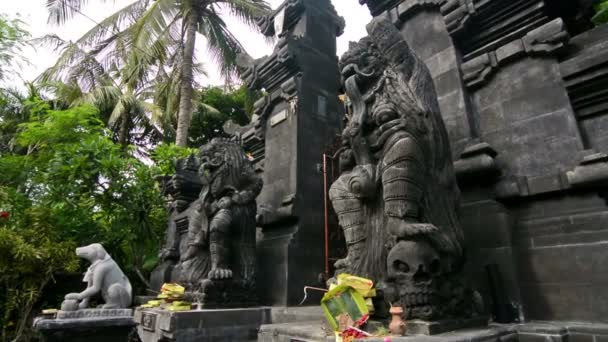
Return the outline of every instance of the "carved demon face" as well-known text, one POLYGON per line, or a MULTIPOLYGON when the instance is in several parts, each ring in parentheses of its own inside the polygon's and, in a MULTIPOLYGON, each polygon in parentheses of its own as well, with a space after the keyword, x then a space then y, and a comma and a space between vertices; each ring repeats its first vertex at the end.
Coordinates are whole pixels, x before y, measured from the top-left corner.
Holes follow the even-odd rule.
POLYGON ((430 244, 423 240, 415 240, 413 241, 400 241, 393 247, 388 256, 388 275, 389 279, 393 280, 397 286, 398 297, 405 307, 408 318, 416 318, 429 319, 433 317, 437 310, 437 291, 439 283, 438 279, 442 274, 442 267, 439 254, 430 244))
POLYGON ((211 142, 205 145, 200 148, 199 153, 200 166, 199 173, 201 177, 207 176, 214 173, 218 169, 225 163, 227 157, 226 153, 225 144, 226 143, 222 144, 222 140, 218 139, 213 139, 211 142))
POLYGON ((346 80, 351 76, 356 74, 361 75, 367 75, 368 77, 377 76, 381 73, 383 65, 381 56, 378 54, 377 49, 369 37, 365 37, 357 43, 353 42, 350 43, 349 49, 342 57, 340 61, 340 66, 342 73, 343 79, 346 80))

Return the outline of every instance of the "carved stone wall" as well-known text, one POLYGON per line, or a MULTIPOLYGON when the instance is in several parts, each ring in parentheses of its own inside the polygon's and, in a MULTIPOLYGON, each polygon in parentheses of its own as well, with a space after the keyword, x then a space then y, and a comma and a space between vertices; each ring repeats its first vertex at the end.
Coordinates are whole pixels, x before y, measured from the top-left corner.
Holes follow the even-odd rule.
POLYGON ((608 321, 608 280, 605 269, 608 259, 608 208, 606 200, 606 186, 608 182, 608 157, 604 154, 608 146, 608 34, 608 26, 603 26, 581 33, 582 1, 558 2, 546 0, 413 0, 393 1, 367 0, 373 15, 390 17, 413 48, 427 64, 434 78, 443 117, 451 139, 456 171, 462 193, 461 222, 466 235, 470 268, 483 288, 486 300, 514 305, 521 319, 608 321), (496 264, 502 285, 501 294, 492 293, 486 266, 496 264))
POLYGON ((606 90, 608 86, 608 42, 605 38, 608 34, 608 26, 603 25, 573 38, 568 47, 568 56, 560 63, 560 71, 562 75, 574 109, 582 130, 581 132, 586 148, 591 148, 601 151, 608 151, 608 114, 608 94, 606 90))
POLYGON ((450 137, 454 157, 458 156, 471 136, 476 136, 475 127, 471 126, 469 115, 470 105, 466 89, 459 68, 457 50, 448 32, 448 28, 441 11, 441 0, 407 0, 392 9, 381 14, 391 19, 400 30, 403 36, 411 45, 416 47, 416 53, 428 66, 434 81, 440 107, 444 121, 450 137))

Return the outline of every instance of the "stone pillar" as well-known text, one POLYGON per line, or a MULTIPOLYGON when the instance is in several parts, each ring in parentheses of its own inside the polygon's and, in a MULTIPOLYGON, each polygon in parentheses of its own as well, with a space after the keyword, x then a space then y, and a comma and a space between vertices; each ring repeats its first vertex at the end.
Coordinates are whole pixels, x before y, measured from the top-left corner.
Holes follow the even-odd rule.
POLYGON ((95 342, 113 341, 116 342, 129 342, 136 331, 135 327, 136 323, 133 319, 133 314, 131 309, 87 309, 70 312, 60 311, 57 318, 53 317, 38 317, 34 319, 33 326, 34 330, 40 335, 42 342, 78 342, 82 341, 95 342), (62 314, 67 317, 61 317, 62 314))
POLYGON ((290 0, 283 3, 273 14, 259 21, 265 34, 279 38, 272 55, 255 61, 245 73, 245 79, 250 88, 265 89, 267 95, 255 104, 254 119, 248 130, 242 133, 241 138, 245 147, 255 159, 257 171, 263 173, 264 189, 258 198, 259 212, 258 222, 262 228, 258 241, 258 284, 261 303, 268 305, 297 305, 302 299, 304 285, 319 285, 319 275, 324 272, 324 254, 323 179, 320 170, 323 152, 341 131, 343 109, 338 97, 340 82, 336 53, 336 38, 343 30, 344 21, 335 11, 329 0, 290 0))

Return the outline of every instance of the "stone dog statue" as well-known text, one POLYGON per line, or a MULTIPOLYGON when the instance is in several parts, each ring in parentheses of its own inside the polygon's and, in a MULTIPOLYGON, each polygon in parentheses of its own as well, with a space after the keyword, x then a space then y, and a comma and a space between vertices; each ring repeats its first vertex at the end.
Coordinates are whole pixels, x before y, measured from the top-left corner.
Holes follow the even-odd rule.
POLYGON ((103 309, 112 309, 127 308, 131 305, 132 297, 132 288, 128 279, 116 263, 106 251, 100 243, 95 243, 87 246, 76 248, 76 255, 87 260, 92 263, 85 274, 83 281, 87 283, 87 287, 83 292, 77 293, 70 293, 66 295, 62 307, 62 311, 71 311, 88 308, 90 298, 100 292, 105 304, 100 307, 103 309))

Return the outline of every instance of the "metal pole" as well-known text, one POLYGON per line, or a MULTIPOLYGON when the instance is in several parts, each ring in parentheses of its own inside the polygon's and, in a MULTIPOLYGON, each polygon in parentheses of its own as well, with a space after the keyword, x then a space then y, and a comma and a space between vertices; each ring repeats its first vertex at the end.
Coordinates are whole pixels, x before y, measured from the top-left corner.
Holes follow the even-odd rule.
POLYGON ((327 199, 328 195, 327 190, 328 192, 327 185, 327 157, 325 153, 323 155, 323 180, 324 192, 323 190, 324 198, 324 236, 325 266, 325 274, 329 277, 329 236, 328 215, 328 206, 327 199))

